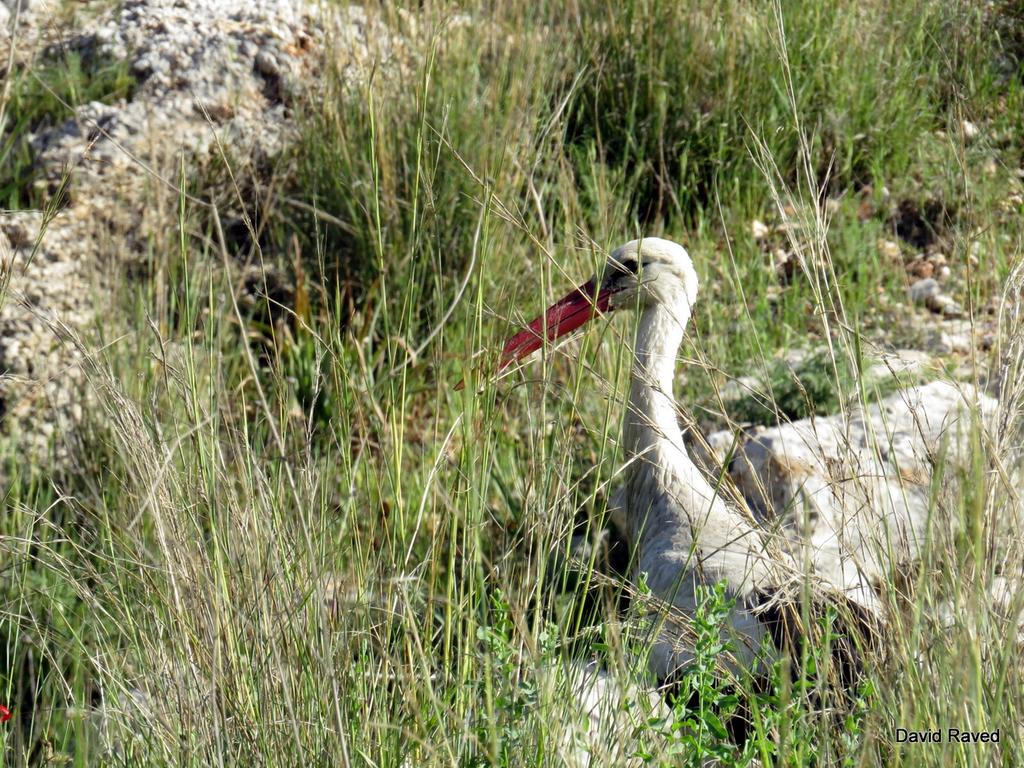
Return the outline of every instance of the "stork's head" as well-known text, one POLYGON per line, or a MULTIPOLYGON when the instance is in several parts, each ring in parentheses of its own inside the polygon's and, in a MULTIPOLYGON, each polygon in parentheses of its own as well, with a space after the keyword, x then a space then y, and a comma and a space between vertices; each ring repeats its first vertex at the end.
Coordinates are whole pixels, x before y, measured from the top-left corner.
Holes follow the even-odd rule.
POLYGON ((577 329, 598 314, 624 308, 645 308, 660 305, 673 311, 684 325, 697 296, 698 281, 692 262, 685 249, 674 242, 658 238, 644 238, 628 242, 614 251, 601 272, 554 304, 505 344, 499 370, 528 355, 542 346, 544 340, 553 341, 577 329))
POLYGON ((685 249, 677 243, 659 238, 646 238, 629 242, 612 252, 601 277, 598 299, 605 293, 608 297, 608 311, 623 308, 647 307, 656 304, 686 310, 687 315, 697 296, 698 280, 692 262, 685 249))

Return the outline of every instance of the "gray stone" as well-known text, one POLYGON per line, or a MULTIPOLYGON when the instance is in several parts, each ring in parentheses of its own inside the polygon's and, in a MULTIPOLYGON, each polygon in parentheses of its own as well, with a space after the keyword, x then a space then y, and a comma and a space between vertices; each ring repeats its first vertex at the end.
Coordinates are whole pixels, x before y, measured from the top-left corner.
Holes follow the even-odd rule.
POLYGON ((941 335, 941 344, 953 353, 962 354, 969 354, 974 346, 974 330, 969 320, 949 320, 941 325, 940 331, 941 335))
POLYGON ((939 283, 936 279, 930 277, 918 280, 911 285, 909 291, 910 297, 915 303, 922 304, 934 313, 943 315, 944 317, 957 318, 963 316, 963 310, 959 303, 941 291, 939 283))
MULTIPOLYGON (((949 382, 935 382, 901 391, 864 410, 815 418, 755 431, 741 441, 728 470, 753 511, 768 525, 775 525, 794 555, 807 558, 815 571, 864 605, 875 605, 875 586, 884 582, 892 565, 915 558, 929 526, 929 501, 932 461, 943 451, 945 460, 954 465, 966 457, 966 434, 971 425, 970 412, 975 408, 985 419, 996 411, 996 401, 968 386, 959 387, 949 382)), ((712 434, 707 441, 720 461, 736 439, 730 431, 712 434)), ((932 520, 931 525, 950 526, 952 521, 932 520)))
POLYGON ((921 350, 902 349, 889 353, 880 354, 866 369, 865 373, 868 380, 881 380, 903 375, 915 375, 923 373, 932 362, 931 355, 921 350))
POLYGON ((911 285, 909 290, 911 299, 916 303, 923 304, 934 297, 940 295, 940 287, 938 282, 932 278, 925 278, 915 282, 911 285))
POLYGON ((926 299, 925 304, 930 310, 947 318, 959 318, 963 316, 964 312, 960 304, 947 295, 939 294, 926 299))

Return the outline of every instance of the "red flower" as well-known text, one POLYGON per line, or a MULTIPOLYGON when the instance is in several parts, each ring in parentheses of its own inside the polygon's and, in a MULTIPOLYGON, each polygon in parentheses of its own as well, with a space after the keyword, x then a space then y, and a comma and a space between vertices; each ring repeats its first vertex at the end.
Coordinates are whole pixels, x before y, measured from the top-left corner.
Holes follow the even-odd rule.
POLYGON ((0 723, 4 723, 8 721, 12 716, 11 711, 6 706, 0 705, 0 723))

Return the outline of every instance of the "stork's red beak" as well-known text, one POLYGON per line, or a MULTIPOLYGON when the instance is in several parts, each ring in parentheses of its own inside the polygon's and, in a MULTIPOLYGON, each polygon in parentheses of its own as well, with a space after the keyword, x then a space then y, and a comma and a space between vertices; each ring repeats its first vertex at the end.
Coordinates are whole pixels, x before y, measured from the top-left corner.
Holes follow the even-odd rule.
POLYGON ((545 313, 534 320, 525 329, 508 340, 504 347, 498 368, 499 372, 514 362, 520 360, 541 347, 546 339, 549 343, 576 330, 598 314, 608 311, 610 299, 616 290, 599 288, 593 279, 572 291, 547 309, 545 313))

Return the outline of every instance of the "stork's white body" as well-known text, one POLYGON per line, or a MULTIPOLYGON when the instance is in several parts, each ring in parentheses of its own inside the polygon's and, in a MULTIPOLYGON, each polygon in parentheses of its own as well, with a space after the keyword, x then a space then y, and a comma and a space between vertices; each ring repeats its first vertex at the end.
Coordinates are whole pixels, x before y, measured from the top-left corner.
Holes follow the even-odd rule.
MULTIPOLYGON (((780 583, 782 562, 769 556, 762 532, 721 496, 689 457, 678 422, 673 389, 677 353, 690 315, 690 296, 684 290, 665 297, 675 299, 674 305, 658 302, 643 307, 637 326, 629 401, 623 432, 626 465, 624 490, 617 496, 628 537, 636 549, 636 570, 644 575, 651 592, 677 609, 684 616, 691 614, 697 605, 696 585, 725 582, 737 603, 730 616, 736 659, 743 667, 753 667, 767 635, 766 628, 748 606, 747 601, 754 588, 765 589, 780 583)), ((650 661, 659 677, 666 677, 692 658, 686 641, 672 630, 676 623, 670 613, 650 661)), ((680 249, 677 244, 647 239, 643 246, 680 249)))

